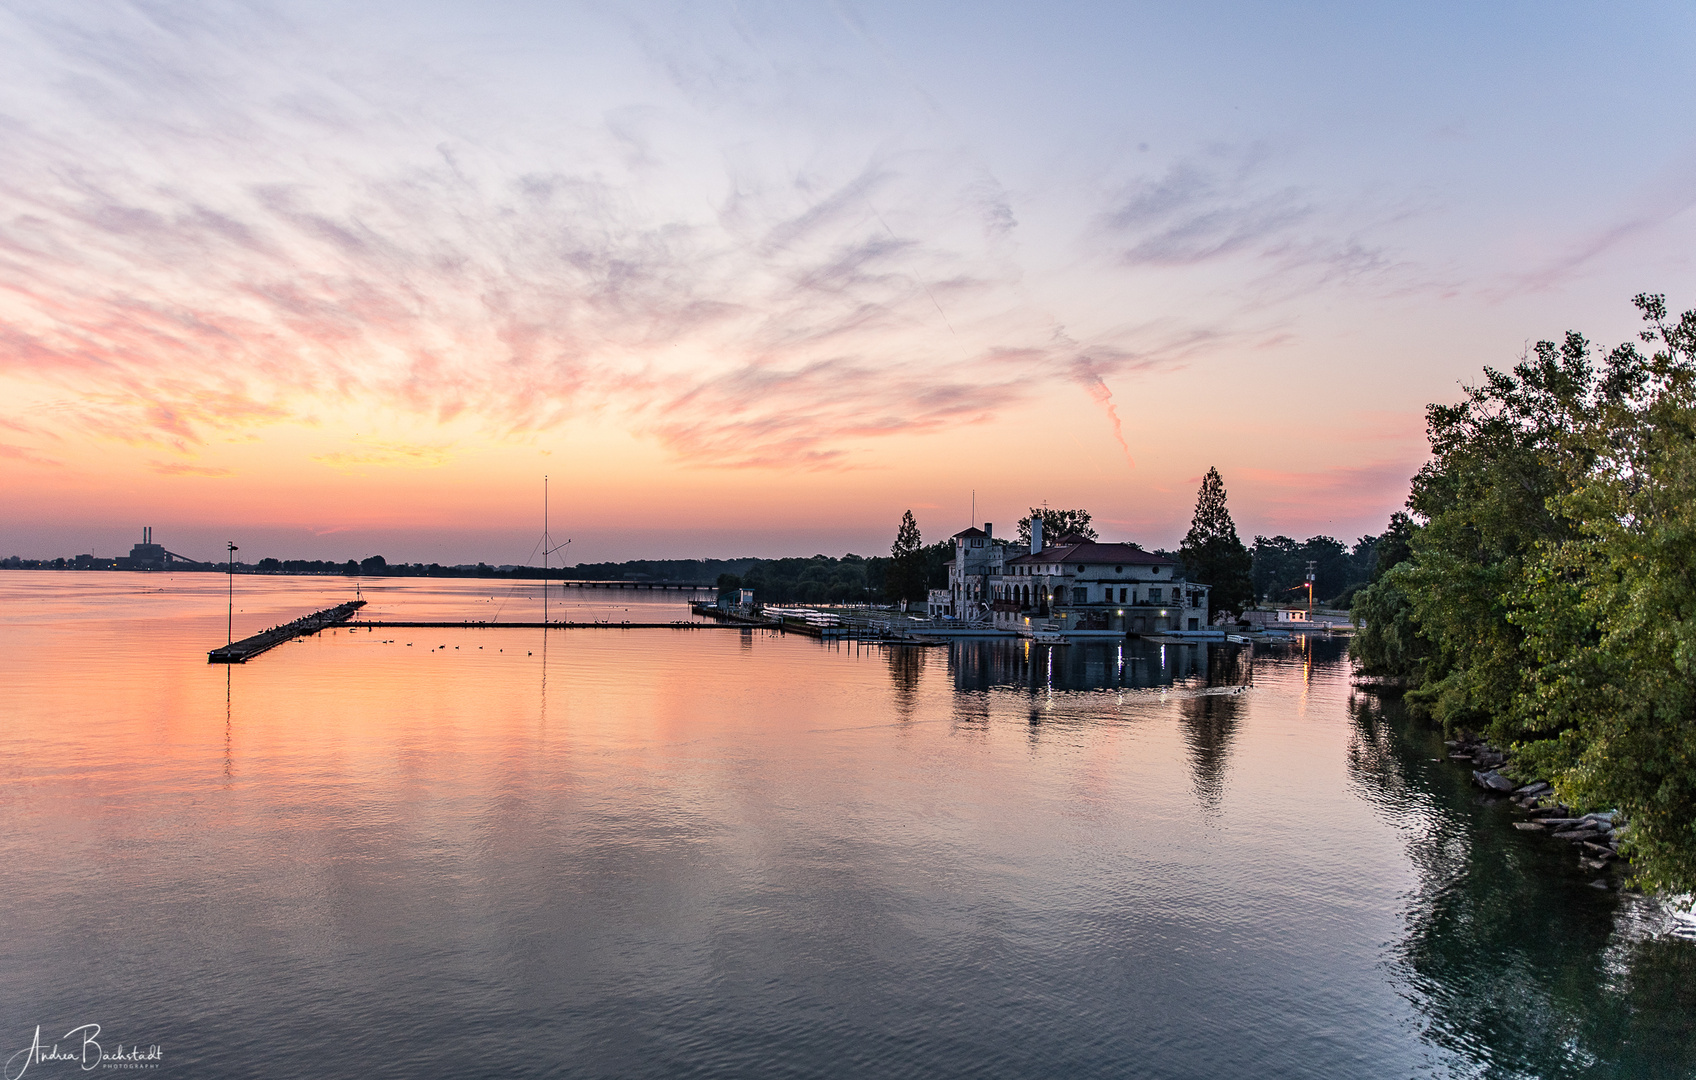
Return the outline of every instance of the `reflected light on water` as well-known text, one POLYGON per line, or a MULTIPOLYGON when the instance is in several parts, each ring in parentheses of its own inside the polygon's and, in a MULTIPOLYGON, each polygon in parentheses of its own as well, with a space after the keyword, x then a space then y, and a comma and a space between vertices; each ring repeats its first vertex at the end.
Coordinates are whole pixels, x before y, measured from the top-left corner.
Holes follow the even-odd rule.
MULTIPOLYGON (((742 630, 341 630, 284 646, 243 667, 205 664, 224 634, 224 583, 212 575, 0 573, 0 657, 7 694, 0 858, 12 871, 0 917, 0 1041, 95 1020, 116 1040, 161 1044, 178 1075, 488 1075, 1098 1076, 1689 1075, 1693 944, 1654 932, 1650 908, 1585 886, 1556 852, 1515 833, 1394 707, 1352 694, 1336 641, 1250 651, 1206 644, 963 642, 941 648, 886 648, 742 630)), ((524 618, 541 594, 469 580, 366 579, 372 618, 524 618)), ((328 577, 238 581, 236 636, 345 599, 351 583, 328 577)), ((676 598, 573 596, 572 618, 611 622, 681 614, 676 598)))

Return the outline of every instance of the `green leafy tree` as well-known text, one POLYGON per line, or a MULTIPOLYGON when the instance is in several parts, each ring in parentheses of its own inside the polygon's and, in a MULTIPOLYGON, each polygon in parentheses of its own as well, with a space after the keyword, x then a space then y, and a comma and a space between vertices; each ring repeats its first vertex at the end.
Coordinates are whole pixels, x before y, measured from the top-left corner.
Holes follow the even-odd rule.
POLYGON ((1671 891, 1696 890, 1696 311, 1671 321, 1663 297, 1638 296, 1650 356, 1628 342, 1597 362, 1583 336, 1569 332, 1561 343, 1542 341, 1511 371, 1485 370, 1485 380, 1456 405, 1432 405, 1426 414, 1433 457, 1414 479, 1406 559, 1388 567, 1355 606, 1380 643, 1361 642, 1363 668, 1377 661, 1413 669, 1409 702, 1449 726, 1467 726, 1516 751, 1516 769, 1551 780, 1564 800, 1584 809, 1621 809, 1629 818, 1628 844, 1640 882, 1671 891))
POLYGON ((1210 468, 1201 484, 1191 526, 1179 548, 1179 557, 1191 579, 1210 586, 1209 595, 1210 612, 1238 616, 1253 599, 1252 557, 1240 539, 1226 504, 1226 490, 1217 468, 1210 468))
POLYGON ((946 589, 948 585, 948 565, 955 557, 954 543, 950 540, 944 540, 923 547, 925 582, 926 589, 946 589))
POLYGON ((1321 603, 1339 601, 1346 603, 1349 590, 1368 581, 1372 561, 1370 553, 1377 537, 1363 537, 1353 553, 1340 540, 1320 534, 1300 542, 1286 536, 1266 537, 1257 535, 1251 550, 1253 565, 1251 573, 1255 596, 1276 603, 1291 603, 1306 598, 1307 573, 1311 562, 1315 574, 1314 597, 1321 603))
POLYGON ((1258 598, 1267 598, 1277 601, 1286 600, 1285 594, 1302 576, 1299 541, 1283 535, 1271 537, 1257 535, 1253 541, 1251 578, 1254 595, 1258 598))
POLYGON ((1577 535, 1543 546, 1526 573, 1515 621, 1537 661, 1521 752, 1525 768, 1550 776, 1565 797, 1579 806, 1621 808, 1629 817, 1628 844, 1642 884, 1676 892, 1696 891, 1696 310, 1670 323, 1663 297, 1641 295, 1635 300, 1650 327, 1640 337, 1659 348, 1646 357, 1631 343, 1610 354, 1592 425, 1578 431, 1564 462, 1576 478, 1571 491, 1553 500, 1552 511, 1578 524, 1577 535))
POLYGON ((1412 540, 1413 564, 1400 575, 1422 634, 1433 648, 1423 682, 1408 699, 1446 725, 1486 729, 1493 739, 1506 744, 1520 736, 1535 717, 1530 696, 1536 665, 1516 616, 1526 607, 1523 585, 1528 566, 1539 558, 1543 545, 1558 544, 1577 536, 1577 522, 1560 511, 1560 499, 1594 458, 1576 444, 1575 433, 1588 430, 1596 420, 1598 381, 1586 339, 1570 332, 1562 343, 1538 342, 1531 355, 1508 372, 1487 368, 1483 385, 1468 388, 1461 403, 1428 407, 1427 428, 1433 456, 1414 478, 1408 506, 1426 521, 1412 540))
POLYGON ((1411 682, 1418 674, 1429 649, 1412 617, 1412 607, 1400 576, 1394 572, 1411 558, 1411 540, 1416 526, 1405 512, 1396 512, 1391 518, 1388 529, 1376 539, 1371 580, 1355 596, 1350 618, 1359 631, 1350 639, 1349 650, 1361 674, 1411 682))
POLYGON ((868 575, 870 561, 850 554, 839 560, 819 554, 809 558, 790 558, 762 561, 750 566, 741 576, 741 586, 752 590, 760 604, 808 603, 864 603, 870 598, 868 575))
POLYGON ((912 512, 908 510, 904 514, 891 549, 892 563, 884 581, 887 598, 894 602, 922 600, 926 595, 926 563, 920 531, 912 512))
MULTIPOLYGON (((1041 520, 1045 544, 1052 544, 1067 535, 1075 534, 1092 541, 1098 539, 1098 534, 1091 524, 1092 517, 1089 511, 1081 509, 1058 510, 1032 507, 1029 514, 1041 520)), ((1019 522, 1019 543, 1028 550, 1031 539, 1030 517, 1019 522)))

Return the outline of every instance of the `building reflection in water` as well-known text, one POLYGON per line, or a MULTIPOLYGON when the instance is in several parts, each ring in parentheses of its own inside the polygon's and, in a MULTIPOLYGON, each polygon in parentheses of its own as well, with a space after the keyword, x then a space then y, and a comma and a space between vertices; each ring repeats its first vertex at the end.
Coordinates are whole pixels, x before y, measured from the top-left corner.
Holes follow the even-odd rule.
MULTIPOLYGON (((955 690, 953 714, 957 724, 986 724, 990 714, 990 690, 1024 690, 1033 696, 1028 722, 1034 727, 1043 723, 1045 712, 1035 701, 1040 694, 1097 690, 1182 689, 1196 692, 1179 704, 1197 795, 1205 808, 1215 812, 1222 797, 1224 776, 1242 701, 1231 693, 1206 693, 1209 689, 1252 686, 1252 648, 1218 642, 1157 643, 1134 638, 1051 646, 1023 640, 963 640, 950 644, 948 658, 955 690)), ((904 683, 897 676, 898 699, 904 683)))
POLYGON ((1251 650, 1241 646, 1203 641, 1161 644, 1135 638, 1126 640, 1088 641, 1061 646, 1042 645, 1026 640, 963 640, 950 643, 948 657, 955 690, 978 691, 1000 688, 1022 688, 1034 691, 1072 691, 1106 689, 1148 689, 1251 685, 1251 650))

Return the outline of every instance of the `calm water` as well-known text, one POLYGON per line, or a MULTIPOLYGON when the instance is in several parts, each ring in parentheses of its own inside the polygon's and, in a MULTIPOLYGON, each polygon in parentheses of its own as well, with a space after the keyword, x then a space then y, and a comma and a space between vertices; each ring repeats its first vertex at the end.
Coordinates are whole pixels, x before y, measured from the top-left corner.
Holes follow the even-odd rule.
MULTIPOLYGON (((1439 756, 1440 741, 1351 690, 1336 646, 1245 654, 1218 646, 859 648, 735 631, 399 631, 322 635, 231 670, 205 664, 205 650, 225 639, 224 581, 215 576, 0 572, 0 866, 0 1056, 97 1022, 103 1047, 159 1044, 162 1076, 1623 1077, 1696 1077, 1696 943, 1669 934, 1670 917, 1645 902, 1589 888, 1565 852, 1517 834, 1439 756)), ((536 593, 469 581, 384 580, 365 590, 378 617, 534 618, 536 593)), ((239 579, 237 636, 346 597, 347 581, 239 579)), ((571 594, 569 618, 678 617, 679 601, 571 594)), ((74 1065, 32 1064, 28 1076, 75 1076, 74 1065)))

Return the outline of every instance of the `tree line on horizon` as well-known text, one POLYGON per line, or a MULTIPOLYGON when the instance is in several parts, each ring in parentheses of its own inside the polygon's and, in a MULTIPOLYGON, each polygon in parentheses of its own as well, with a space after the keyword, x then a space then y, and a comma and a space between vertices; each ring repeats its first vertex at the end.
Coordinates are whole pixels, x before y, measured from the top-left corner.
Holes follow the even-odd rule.
POLYGON ((1371 582, 1354 599, 1360 630, 1350 645, 1359 672, 1404 684, 1409 709, 1452 730, 1467 730, 1512 750, 1519 775, 1549 779, 1562 800, 1577 809, 1620 809, 1630 819, 1626 847, 1642 885, 1675 893, 1696 891, 1696 310, 1673 319, 1662 295, 1634 297, 1644 325, 1637 338, 1597 358, 1585 337, 1569 331, 1561 342, 1542 341, 1507 372, 1492 368, 1454 404, 1428 406, 1426 426, 1432 457, 1413 479, 1407 505, 1381 543, 1371 582))

